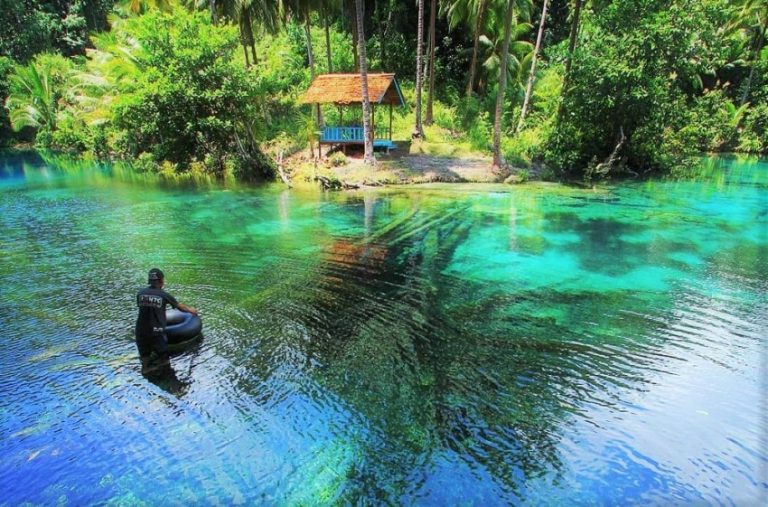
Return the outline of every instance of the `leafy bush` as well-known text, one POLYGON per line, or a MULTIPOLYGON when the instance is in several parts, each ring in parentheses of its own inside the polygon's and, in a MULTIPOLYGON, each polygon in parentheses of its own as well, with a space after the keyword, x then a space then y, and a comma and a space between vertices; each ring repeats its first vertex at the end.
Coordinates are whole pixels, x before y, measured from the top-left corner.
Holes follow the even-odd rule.
POLYGON ((329 163, 334 167, 338 167, 346 165, 349 162, 345 154, 341 152, 333 152, 328 158, 329 163))
POLYGON ((107 13, 114 3, 114 0, 7 0, 0 3, 0 24, 3 28, 0 32, 0 55, 6 55, 22 63, 27 63, 35 54, 46 51, 57 52, 67 55, 82 54, 86 46, 88 30, 104 30, 107 26, 107 13))
POLYGON ((542 119, 533 126, 506 138, 502 142, 502 148, 505 160, 510 164, 514 166, 529 166, 540 154, 545 143, 551 134, 552 126, 551 121, 542 119))
POLYGON ((695 98, 689 110, 690 115, 684 128, 688 142, 701 151, 731 151, 737 144, 739 134, 738 130, 748 105, 738 107, 727 97, 722 89, 717 89, 708 92, 699 97, 695 98))
POLYGON ((92 145, 90 132, 82 122, 77 120, 70 115, 65 115, 59 119, 56 130, 53 130, 50 134, 50 140, 46 146, 55 150, 76 153, 82 153, 88 150, 92 145))
POLYGON ((574 176, 583 176, 588 165, 602 162, 614 150, 622 131, 627 139, 621 154, 623 162, 635 171, 659 170, 670 171, 685 163, 691 149, 690 140, 679 134, 688 121, 686 95, 700 80, 717 48, 717 21, 706 6, 694 0, 681 0, 673 3, 663 0, 613 2, 602 9, 592 24, 584 24, 579 48, 575 55, 568 90, 563 102, 563 112, 555 134, 550 138, 544 151, 548 164, 574 176))
MULTIPOLYGON (((27 65, 18 65, 14 67, 8 78, 9 86, 9 94, 5 104, 9 112, 9 117, 14 130, 18 131, 26 127, 47 131, 50 135, 57 127, 57 119, 63 97, 73 66, 72 61, 57 54, 40 53, 27 65)), ((38 144, 42 144, 42 139, 37 139, 38 144)))
POLYGON ((433 122, 437 125, 452 132, 458 131, 460 126, 459 123, 456 108, 446 105, 440 101, 434 100, 433 103, 433 122))
POLYGON ((762 103, 752 107, 745 116, 743 123, 744 127, 737 150, 753 153, 764 153, 768 152, 768 104, 762 103))
POLYGON ((0 56, 0 146, 7 144, 10 139, 11 133, 11 126, 7 111, 4 105, 9 93, 8 77, 13 69, 13 61, 9 58, 0 56))
POLYGON ((158 172, 159 167, 156 161, 151 153, 143 152, 134 158, 132 162, 132 166, 137 172, 144 173, 149 173, 158 172))
POLYGON ((207 15, 177 10, 170 15, 156 12, 128 20, 118 35, 128 47, 132 47, 135 66, 142 70, 129 81, 116 83, 120 93, 112 109, 114 127, 122 132, 117 150, 130 156, 137 156, 142 152, 152 153, 154 160, 167 162, 183 171, 194 161, 216 161, 203 164, 206 169, 218 175, 223 175, 226 159, 234 153, 239 157, 241 168, 247 172, 246 166, 254 165, 268 173, 253 134, 240 120, 254 114, 257 92, 252 75, 235 62, 234 53, 238 48, 238 30, 231 26, 212 26, 207 15))

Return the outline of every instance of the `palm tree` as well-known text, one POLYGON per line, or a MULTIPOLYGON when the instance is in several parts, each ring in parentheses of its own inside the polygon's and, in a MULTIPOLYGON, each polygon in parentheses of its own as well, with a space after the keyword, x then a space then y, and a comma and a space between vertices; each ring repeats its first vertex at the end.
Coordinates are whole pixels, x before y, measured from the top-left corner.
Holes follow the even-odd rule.
POLYGON ((216 0, 207 0, 209 5, 209 9, 211 14, 211 20, 214 25, 218 25, 218 15, 216 5, 216 0))
POLYGON ((488 10, 489 0, 453 0, 449 5, 447 9, 447 15, 449 22, 449 26, 452 30, 461 24, 465 24, 473 32, 473 47, 469 70, 469 77, 467 82, 466 93, 467 97, 470 97, 474 91, 479 56, 480 38, 485 32, 486 15, 488 10))
POLYGON ((248 59, 248 53, 247 48, 251 47, 252 61, 253 65, 257 63, 257 57, 255 49, 255 39, 253 31, 253 24, 251 14, 251 6, 247 0, 239 2, 238 11, 238 22, 240 30, 245 59, 246 67, 250 67, 251 63, 248 59))
POLYGON ((25 66, 17 66, 12 73, 8 76, 10 92, 5 105, 9 112, 9 119, 14 130, 18 131, 25 127, 29 127, 51 131, 56 129, 58 105, 58 88, 62 81, 67 78, 69 63, 65 58, 57 55, 42 55, 47 63, 40 64, 40 54, 34 61, 25 66))
POLYGON ((428 96, 426 113, 424 123, 427 125, 431 125, 433 121, 433 101, 435 77, 435 72, 436 20, 436 6, 437 0, 431 0, 430 12, 429 43, 428 52, 429 50, 428 65, 428 96))
POLYGON ((506 88, 507 72, 507 65, 513 13, 513 6, 514 0, 508 0, 507 5, 504 26, 504 40, 502 48, 499 82, 496 100, 495 115, 493 134, 493 168, 496 172, 504 166, 504 160, 501 151, 500 140, 501 142, 501 123, 503 102, 506 88))
POLYGON ((422 123, 421 110, 422 78, 423 30, 424 4, 424 0, 418 0, 417 40, 416 71, 416 96, 415 119, 415 126, 412 134, 412 138, 417 139, 424 139, 424 133, 422 123))
POLYGON ((373 143, 371 127, 371 111, 368 91, 367 72, 367 59, 365 43, 362 0, 355 0, 357 33, 358 38, 359 68, 360 66, 363 119, 364 141, 364 163, 368 165, 373 165, 375 161, 373 153, 373 143))
POLYGON ((224 15, 232 21, 238 23, 245 59, 246 68, 252 64, 247 53, 250 47, 253 63, 257 62, 255 42, 254 24, 258 23, 263 28, 270 32, 278 31, 280 4, 271 0, 216 0, 217 12, 219 8, 224 15))
POLYGON ((323 21, 325 36, 327 64, 327 72, 332 73, 332 66, 330 33, 328 17, 331 10, 339 7, 335 2, 332 4, 333 0, 322 0, 322 5, 320 10, 323 21))
POLYGON ((568 51, 565 64, 565 73, 561 93, 561 99, 558 107, 558 111, 556 117, 558 122, 562 116, 564 111, 563 104, 563 98, 567 92, 570 78, 573 56, 576 46, 579 27, 580 14, 583 6, 583 0, 574 0, 575 2, 572 11, 571 27, 570 30, 568 51))
POLYGON ((311 78, 315 78, 315 63, 311 32, 311 26, 310 13, 311 5, 310 1, 306 0, 300 4, 302 12, 301 17, 304 21, 304 25, 307 48, 309 67, 310 65, 310 72, 311 78))
POLYGON ((750 64, 750 71, 747 80, 740 102, 741 106, 746 103, 750 95, 752 82, 754 77, 755 68, 759 60, 765 41, 768 30, 768 0, 737 0, 735 8, 735 17, 734 21, 737 26, 747 27, 755 32, 754 38, 754 42, 749 60, 750 64))
MULTIPOLYGON (((534 46, 526 40, 532 26, 527 23, 512 23, 509 47, 507 53, 507 89, 514 85, 521 96, 525 90, 521 78, 526 67, 525 63, 530 61, 534 46)), ((482 62, 479 66, 483 71, 478 82, 478 89, 484 89, 489 82, 498 82, 500 72, 504 39, 503 30, 494 40, 483 34, 479 39, 478 61, 482 62)))
POLYGON ((174 4, 174 0, 122 0, 119 5, 122 9, 134 14, 142 14, 151 8, 155 8, 165 12, 170 12, 172 9, 174 4))
MULTIPOLYGON (((298 23, 303 24, 306 42, 308 59, 311 77, 314 78, 315 74, 315 64, 314 51, 311 34, 311 11, 316 7, 316 0, 292 0, 284 5, 284 18, 292 18, 298 23)), ((321 5, 320 10, 323 10, 321 5)))
POLYGON ((548 0, 543 0, 543 6, 536 43, 532 58, 531 66, 527 83, 525 95, 516 131, 521 131, 525 118, 526 117, 534 83, 537 59, 541 46, 546 16, 547 12, 548 0))
POLYGON ((124 87, 129 86, 137 80, 146 67, 142 57, 144 49, 136 39, 121 37, 114 24, 110 32, 100 32, 90 36, 95 48, 88 50, 88 57, 85 70, 81 71, 75 70, 71 75, 69 81, 69 89, 72 95, 72 108, 77 110, 76 115, 90 125, 103 124, 111 119, 111 105, 124 87))
POLYGON ((473 50, 470 66, 469 76, 466 93, 468 98, 471 96, 474 90, 474 85, 476 76, 479 42, 479 38, 482 34, 482 29, 484 22, 488 4, 488 0, 479 0, 477 7, 477 14, 474 33, 473 50))
MULTIPOLYGON (((357 9, 356 0, 342 0, 343 4, 343 8, 348 14, 344 16, 348 21, 350 32, 352 37, 353 45, 357 45, 359 40, 357 16, 357 9)), ((354 63, 354 71, 359 72, 360 70, 359 51, 353 51, 354 63)), ((364 10, 364 2, 361 8, 364 10)))
POLYGON ((210 11, 211 16, 211 20, 214 25, 217 25, 219 16, 218 17, 217 0, 183 0, 184 5, 190 10, 199 10, 206 9, 210 11))

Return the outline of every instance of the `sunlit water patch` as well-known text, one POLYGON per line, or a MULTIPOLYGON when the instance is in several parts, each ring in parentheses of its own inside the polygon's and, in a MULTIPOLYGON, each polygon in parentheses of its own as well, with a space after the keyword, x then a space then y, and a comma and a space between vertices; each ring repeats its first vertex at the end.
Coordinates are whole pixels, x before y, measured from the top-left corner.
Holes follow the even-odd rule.
POLYGON ((268 187, 172 184, 110 168, 43 160, 35 155, 5 155, 0 161, 0 259, 2 347, 0 351, 0 504, 362 504, 715 504, 757 505, 768 500, 766 420, 768 287, 768 165, 764 160, 703 159, 700 177, 686 181, 652 181, 585 190, 543 183, 518 187, 441 185, 336 193, 268 187), (135 293, 153 265, 166 271, 169 292, 203 310, 204 340, 172 358, 174 374, 153 381, 142 377, 132 335, 135 293))

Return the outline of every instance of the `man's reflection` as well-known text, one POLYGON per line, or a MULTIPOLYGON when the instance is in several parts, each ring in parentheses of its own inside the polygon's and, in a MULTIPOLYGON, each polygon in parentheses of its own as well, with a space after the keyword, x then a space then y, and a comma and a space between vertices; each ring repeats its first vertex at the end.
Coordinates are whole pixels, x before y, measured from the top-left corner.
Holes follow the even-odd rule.
POLYGON ((179 355, 184 354, 189 360, 189 367, 181 380, 179 377, 175 368, 168 362, 160 363, 148 369, 142 369, 142 375, 148 380, 165 391, 178 397, 184 396, 192 383, 192 371, 194 364, 194 360, 198 354, 202 340, 202 334, 193 347, 183 352, 172 353, 172 355, 179 355))

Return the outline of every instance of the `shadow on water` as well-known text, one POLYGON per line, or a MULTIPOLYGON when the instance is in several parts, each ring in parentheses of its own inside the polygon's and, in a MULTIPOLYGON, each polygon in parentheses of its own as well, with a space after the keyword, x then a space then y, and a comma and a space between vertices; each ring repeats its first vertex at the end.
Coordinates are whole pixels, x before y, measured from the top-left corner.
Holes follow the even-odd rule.
POLYGON ((147 369, 142 369, 142 376, 153 384, 172 395, 181 398, 187 393, 193 382, 194 377, 193 373, 195 361, 199 355, 205 336, 201 334, 193 339, 181 344, 169 345, 170 361, 165 364, 160 364, 153 352, 151 366, 147 369), (188 366, 179 379, 179 368, 173 366, 177 359, 184 359, 188 366))
POLYGON ((179 379, 175 369, 170 364, 163 366, 157 366, 146 372, 142 372, 142 376, 158 387, 171 394, 180 398, 184 396, 188 390, 192 382, 190 377, 184 380, 179 379))
MULTIPOLYGON (((251 314, 266 314, 299 330, 287 340, 262 342, 258 354, 237 362, 250 373, 233 379, 241 392, 250 392, 268 404, 270 394, 257 386, 271 385, 278 357, 348 403, 370 429, 355 442, 360 454, 347 471, 342 499, 352 502, 365 498, 390 502, 414 494, 427 479, 424 465, 434 457, 453 453, 471 466, 485 469, 501 489, 522 500, 526 481, 561 469, 559 446, 561 429, 589 403, 612 405, 611 390, 644 381, 634 354, 656 345, 625 343, 623 349, 602 347, 622 341, 626 337, 606 336, 578 321, 594 306, 619 313, 627 304, 627 294, 572 293, 553 290, 523 290, 513 293, 465 281, 459 284, 446 272, 458 248, 467 241, 474 225, 465 205, 442 208, 439 215, 419 209, 380 231, 366 225, 364 237, 338 237, 324 249, 319 271, 280 292, 290 296, 277 304, 256 300, 245 309, 251 314), (561 307, 574 314, 565 319, 536 315, 535 308, 561 307)), ((582 221, 569 214, 558 217, 564 228, 584 229, 579 232, 616 238, 634 228, 605 221, 582 221)), ((347 197, 347 205, 361 207, 363 223, 371 222, 377 206, 375 196, 347 197)), ((587 250, 584 262, 604 262, 587 250)), ((608 248, 622 246, 617 238, 608 248)), ((638 318, 638 327, 648 324, 638 318)))

